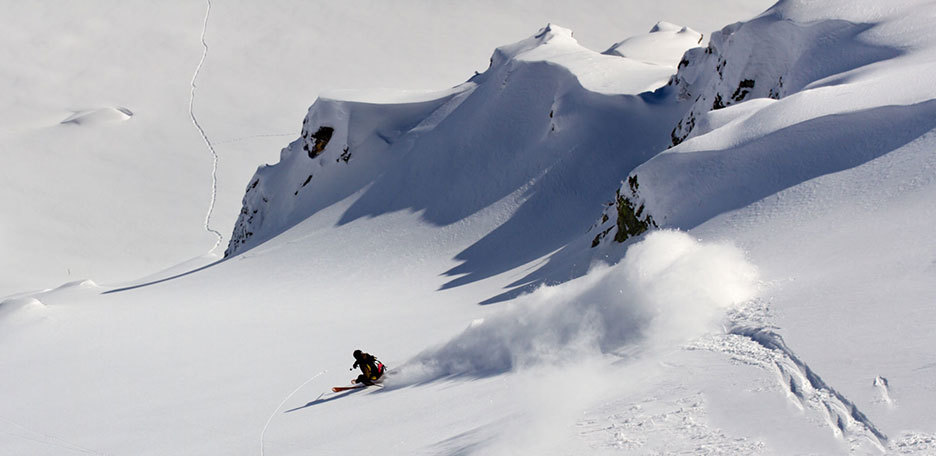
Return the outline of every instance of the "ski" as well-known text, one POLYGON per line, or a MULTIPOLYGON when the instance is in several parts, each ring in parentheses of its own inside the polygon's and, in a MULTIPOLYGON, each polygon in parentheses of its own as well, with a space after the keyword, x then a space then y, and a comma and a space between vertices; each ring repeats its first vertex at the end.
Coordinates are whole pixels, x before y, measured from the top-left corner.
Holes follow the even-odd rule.
POLYGON ((340 386, 332 387, 332 391, 338 393, 336 392, 341 392, 349 390, 365 388, 368 385, 358 385, 354 386, 340 386))

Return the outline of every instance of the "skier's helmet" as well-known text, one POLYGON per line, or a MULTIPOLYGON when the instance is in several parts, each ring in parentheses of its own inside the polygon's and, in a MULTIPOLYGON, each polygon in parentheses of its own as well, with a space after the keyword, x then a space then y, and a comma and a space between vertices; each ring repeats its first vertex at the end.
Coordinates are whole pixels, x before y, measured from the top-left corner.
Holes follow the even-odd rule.
POLYGON ((356 359, 360 359, 362 356, 362 351, 360 350, 355 350, 353 353, 353 357, 356 359))

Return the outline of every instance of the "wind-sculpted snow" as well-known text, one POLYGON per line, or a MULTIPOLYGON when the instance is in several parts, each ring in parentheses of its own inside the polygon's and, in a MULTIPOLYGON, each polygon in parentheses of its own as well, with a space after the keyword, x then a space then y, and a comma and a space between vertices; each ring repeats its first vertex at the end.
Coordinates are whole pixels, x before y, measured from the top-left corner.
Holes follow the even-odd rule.
POLYGON ((602 53, 609 55, 616 55, 646 63, 671 66, 680 61, 686 50, 700 45, 703 38, 702 34, 687 27, 682 27, 666 22, 659 22, 652 28, 648 34, 632 37, 617 43, 602 53))
POLYGON ((319 98, 310 109, 299 138, 281 151, 280 162, 273 166, 264 165, 259 168, 247 186, 242 209, 224 256, 228 256, 264 242, 312 214, 363 189, 386 169, 393 159, 390 149, 405 133, 425 125, 437 112, 449 109, 475 88, 473 84, 467 83, 451 90, 410 98, 409 102, 386 103, 345 101, 319 98))
POLYGON ((686 52, 679 66, 679 71, 669 83, 677 88, 679 100, 691 102, 691 108, 671 132, 673 146, 708 131, 700 127, 707 113, 757 98, 780 99, 813 87, 825 78, 900 55, 896 49, 868 43, 858 38, 872 26, 834 19, 807 23, 799 23, 789 19, 780 10, 774 9, 748 22, 730 25, 715 33, 706 48, 696 48, 686 52), (829 49, 836 49, 834 56, 829 54, 829 49))
POLYGON ((543 287, 519 299, 515 306, 493 317, 473 323, 462 333, 443 345, 423 352, 400 368, 393 376, 391 385, 404 385, 454 376, 479 377, 542 364, 562 364, 603 353, 613 354, 627 348, 649 349, 672 346, 704 333, 727 308, 755 297, 758 287, 756 269, 737 248, 729 245, 700 242, 679 231, 657 231, 630 247, 624 259, 615 266, 598 265, 583 278, 561 285, 543 287))
MULTIPOLYGON (((921 72, 903 85, 885 82, 894 77, 890 69, 896 62, 929 60, 926 54, 881 32, 880 10, 861 11, 842 1, 835 9, 819 3, 782 2, 748 22, 732 24, 713 34, 708 47, 687 50, 670 85, 675 91, 675 101, 686 106, 683 117, 672 127, 670 147, 631 172, 618 191, 617 207, 606 210, 595 232, 595 246, 607 236, 623 242, 634 231, 613 218, 613 212, 624 213, 628 205, 642 210, 637 218, 647 225, 650 220, 662 227, 691 229, 706 221, 812 179, 856 167, 903 147, 936 127, 936 108, 931 91, 914 80, 929 77, 924 65, 914 66, 921 72), (640 189, 630 183, 639 181, 640 189)), ((916 14, 907 14, 903 22, 911 21, 916 14)))
MULTIPOLYGON (((644 186, 641 190, 646 199, 648 211, 658 221, 664 221, 666 226, 690 229, 719 214, 741 208, 780 191, 820 176, 856 167, 907 145, 936 127, 936 99, 911 106, 886 106, 865 110, 819 117, 784 128, 730 148, 681 153, 677 150, 659 155, 635 172, 644 186)), ((750 123, 758 122, 756 116, 750 123)))
MULTIPOLYGON (((667 145, 671 126, 683 112, 663 94, 643 91, 662 86, 675 69, 676 60, 670 66, 603 54, 578 46, 570 31, 550 24, 532 37, 494 51, 489 70, 450 90, 413 97, 386 97, 378 103, 319 98, 303 123, 302 137, 283 150, 279 164, 260 168, 248 185, 243 208, 226 254, 242 253, 345 199, 348 206, 337 222, 342 225, 399 211, 417 212, 422 220, 434 226, 452 226, 503 202, 502 221, 469 241, 455 257, 461 263, 442 273, 453 278, 442 288, 452 288, 492 276, 550 254, 582 234, 607 196, 627 173, 667 145)), ((681 47, 696 45, 689 30, 683 33, 654 32, 654 44, 671 41, 681 47)))
POLYGON ((102 108, 76 111, 71 115, 59 123, 64 124, 72 124, 82 126, 93 126, 124 121, 129 119, 133 116, 133 112, 124 107, 117 106, 102 108))

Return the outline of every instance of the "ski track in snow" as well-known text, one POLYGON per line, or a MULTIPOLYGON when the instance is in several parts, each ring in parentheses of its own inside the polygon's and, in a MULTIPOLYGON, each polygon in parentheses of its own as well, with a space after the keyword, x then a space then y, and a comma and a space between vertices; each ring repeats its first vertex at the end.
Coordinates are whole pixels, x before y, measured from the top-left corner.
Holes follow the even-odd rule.
POLYGON ((327 369, 311 377, 287 395, 271 414, 264 426, 260 434, 260 455, 264 456, 264 437, 266 431, 276 414, 292 396, 306 385, 327 372, 327 369))
MULTIPOLYGON (((898 439, 890 439, 852 402, 824 381, 791 349, 786 345, 782 337, 767 322, 767 303, 757 301, 729 314, 729 325, 725 334, 711 335, 696 341, 686 348, 712 351, 724 354, 738 362, 775 371, 780 388, 786 392, 788 398, 801 410, 810 411, 829 427, 835 436, 848 442, 852 454, 869 454, 868 444, 879 453, 895 452, 901 454, 931 454, 936 448, 936 437, 906 431, 898 439)), ((893 401, 889 398, 886 379, 877 376, 875 383, 888 405, 893 406, 893 401)))
POLYGON ((801 408, 809 407, 820 412, 829 426, 837 437, 846 439, 854 450, 859 449, 866 440, 883 452, 888 439, 855 404, 825 382, 787 346, 780 335, 769 328, 740 326, 730 330, 729 335, 749 340, 758 346, 752 346, 748 343, 741 344, 761 362, 768 360, 774 364, 780 382, 784 385, 789 397, 801 408))
POLYGON ((74 444, 70 443, 52 435, 36 431, 14 422, 0 417, 0 421, 16 427, 31 435, 25 435, 18 433, 4 431, 0 431, 0 433, 16 437, 52 447, 77 453, 88 454, 100 456, 110 456, 106 453, 103 453, 74 444))
POLYGON ((197 66, 191 81, 190 103, 189 107, 190 115, 192 121, 212 155, 213 159, 212 176, 212 191, 208 210, 205 219, 204 226, 205 230, 216 236, 216 241, 213 247, 209 250, 209 254, 215 251, 221 244, 223 240, 222 234, 210 227, 210 219, 213 212, 217 197, 217 173, 219 162, 219 157, 212 143, 207 136, 204 130, 198 121, 194 113, 194 108, 195 94, 197 86, 196 81, 199 73, 206 59, 208 50, 206 39, 207 26, 210 13, 211 4, 211 0, 206 0, 207 6, 201 36, 201 41, 203 48, 202 56, 197 66))
POLYGON ((603 416, 585 418, 576 423, 578 435, 592 448, 599 450, 614 450, 629 454, 685 454, 708 455, 746 455, 763 454, 766 448, 763 442, 742 437, 728 435, 722 430, 708 426, 705 398, 701 392, 675 391, 679 397, 675 399, 664 399, 652 396, 636 402, 624 403, 614 403, 602 408, 603 416))
POLYGON ((821 417, 821 421, 830 427, 835 436, 848 442, 852 453, 862 451, 868 443, 882 453, 886 451, 888 439, 855 404, 824 381, 786 345, 782 337, 767 324, 767 304, 759 301, 730 314, 726 334, 713 335, 696 341, 689 349, 702 349, 723 353, 736 361, 774 371, 781 388, 787 396, 799 409, 812 412, 821 417))

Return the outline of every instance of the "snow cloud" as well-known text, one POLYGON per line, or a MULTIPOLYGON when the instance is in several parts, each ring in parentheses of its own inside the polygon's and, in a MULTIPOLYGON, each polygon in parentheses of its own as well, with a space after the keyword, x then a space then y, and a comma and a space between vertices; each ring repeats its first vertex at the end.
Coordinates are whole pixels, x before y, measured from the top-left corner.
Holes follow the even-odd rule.
POLYGON ((416 383, 448 377, 467 376, 480 377, 545 364, 563 364, 604 353, 617 353, 671 346, 682 343, 711 330, 725 309, 754 297, 758 289, 756 268, 746 260, 742 251, 732 245, 700 242, 680 231, 655 231, 630 248, 621 262, 613 266, 598 264, 584 277, 558 286, 545 286, 521 298, 502 313, 482 321, 475 321, 463 332, 446 343, 421 353, 401 367, 394 376, 398 385, 416 383))

